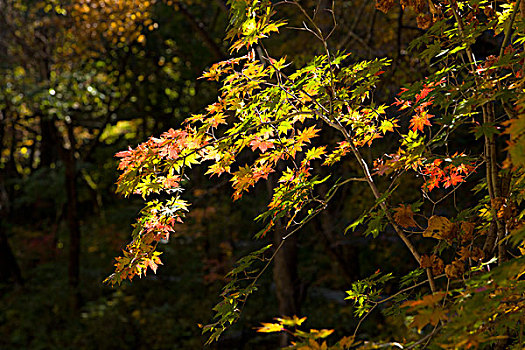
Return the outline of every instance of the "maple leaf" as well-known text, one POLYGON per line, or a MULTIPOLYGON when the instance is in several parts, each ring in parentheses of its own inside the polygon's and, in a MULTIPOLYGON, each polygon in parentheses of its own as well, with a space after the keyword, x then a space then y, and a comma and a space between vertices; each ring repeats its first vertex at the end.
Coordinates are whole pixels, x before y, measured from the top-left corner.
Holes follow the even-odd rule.
POLYGON ((377 174, 381 176, 387 173, 387 171, 391 170, 391 167, 381 159, 381 161, 380 162, 376 161, 374 163, 374 170, 376 170, 376 173, 373 175, 377 174))
POLYGON ((459 258, 459 260, 468 260, 468 259, 470 256, 470 251, 469 247, 465 246, 462 246, 458 252, 459 258))
POLYGON ((398 111, 401 111, 410 107, 412 102, 404 100, 400 100, 397 98, 395 98, 395 102, 392 104, 397 106, 401 105, 401 107, 399 107, 398 111))
POLYGON ((434 254, 430 256, 426 255, 421 256, 420 265, 421 268, 431 268, 434 275, 437 275, 443 272, 444 267, 444 263, 442 259, 437 256, 437 255, 434 254))
POLYGON ((431 191, 435 188, 439 188, 439 180, 437 177, 433 177, 426 181, 424 185, 423 184, 424 189, 425 189, 430 192, 431 191))
POLYGON ((301 144, 304 143, 310 142, 310 139, 316 137, 318 132, 320 131, 319 129, 315 129, 315 126, 310 126, 312 127, 300 131, 300 133, 296 138, 297 143, 301 144))
POLYGON ((122 151, 115 154, 115 157, 124 158, 131 156, 133 153, 133 151, 131 147, 129 147, 127 151, 122 151))
POLYGON ((453 262, 445 267, 445 272, 448 278, 452 279, 456 278, 460 278, 463 274, 465 270, 464 264, 463 261, 459 260, 454 260, 453 262))
POLYGON ((346 336, 342 338, 341 339, 338 343, 343 349, 346 349, 353 345, 355 337, 353 336, 346 336))
POLYGON ((210 176, 216 175, 219 176, 223 173, 226 172, 230 172, 230 166, 226 166, 218 162, 216 162, 210 166, 207 172, 205 172, 206 175, 211 174, 210 176))
POLYGON ((432 271, 434 275, 437 275, 442 273, 444 269, 444 263, 442 259, 435 255, 432 255, 432 271))
POLYGON ((180 151, 179 147, 175 144, 171 142, 164 144, 159 150, 159 155, 162 157, 166 157, 169 159, 177 159, 180 151))
POLYGON ((238 168, 240 169, 232 174, 234 175, 231 180, 233 183, 232 187, 236 190, 233 195, 234 200, 238 200, 242 196, 242 192, 246 190, 250 187, 254 185, 255 181, 252 169, 248 165, 238 168))
POLYGON ((400 95, 399 96, 403 94, 404 93, 410 89, 402 87, 401 89, 400 87, 400 92, 396 95, 400 95))
POLYGON ((260 178, 267 179, 270 173, 274 172, 274 170, 270 165, 266 164, 263 164, 265 165, 261 165, 259 168, 255 168, 253 171, 253 178, 256 183, 260 178))
POLYGON ((152 269, 155 274, 156 274, 156 273, 158 266, 153 259, 148 259, 147 262, 148 266, 152 269))
POLYGON ((414 316, 413 320, 410 325, 412 327, 416 327, 419 331, 423 328, 430 323, 430 319, 431 311, 429 310, 425 310, 425 312, 420 312, 416 315, 414 316))
POLYGON ((321 147, 309 149, 306 153, 305 159, 307 160, 320 159, 323 154, 325 154, 326 146, 323 146, 321 147))
POLYGON ((445 310, 441 307, 436 307, 432 309, 419 310, 417 315, 415 315, 411 326, 417 327, 419 331, 428 324, 433 326, 437 326, 440 321, 448 318, 445 310))
POLYGON ((438 239, 442 239, 446 237, 449 237, 453 229, 454 224, 444 217, 437 216, 433 215, 429 220, 427 229, 423 233, 423 237, 430 237, 438 239))
POLYGON ((391 121, 387 120, 384 120, 379 127, 380 132, 384 134, 389 131, 391 132, 394 131, 394 125, 391 121))
POLYGON ((462 234, 461 237, 462 243, 465 243, 471 241, 474 237, 474 230, 475 226, 474 223, 466 222, 462 222, 460 227, 461 227, 462 234))
POLYGON ((464 181, 464 177, 456 172, 452 172, 449 177, 446 178, 443 184, 445 189, 451 186, 455 186, 460 183, 464 181))
POLYGON ((423 131, 425 125, 430 126, 432 125, 428 119, 432 118, 434 116, 425 111, 418 111, 418 113, 412 118, 410 122, 410 126, 412 129, 412 131, 416 132, 416 130, 423 131))
POLYGON ((410 206, 406 206, 402 203, 399 207, 394 209, 395 213, 394 214, 394 219, 396 223, 405 228, 412 227, 417 227, 417 223, 415 221, 413 217, 414 214, 410 206))
POLYGON ((224 109, 224 101, 222 101, 219 97, 219 101, 209 105, 206 109, 211 114, 219 112, 224 109))
POLYGON ((391 8, 395 6, 395 1, 391 0, 377 0, 376 3, 376 9, 377 9, 385 13, 387 13, 391 8))
POLYGON ((221 124, 227 124, 225 120, 226 120, 226 116, 222 113, 220 112, 213 115, 213 116, 207 119, 207 121, 212 127, 217 128, 218 125, 221 124))
POLYGON ((272 323, 261 323, 263 327, 255 328, 257 332, 265 333, 278 332, 285 330, 282 324, 272 323))
POLYGON ((249 143, 252 148, 252 151, 254 151, 258 148, 260 149, 262 153, 266 152, 266 150, 270 148, 274 148, 274 146, 273 142, 266 140, 261 139, 258 137, 257 137, 249 143))
POLYGON ((465 175, 467 175, 475 169, 474 167, 468 164, 461 164, 456 167, 456 172, 458 173, 462 173, 465 175))
POLYGON ((306 319, 306 317, 304 317, 300 318, 295 315, 293 317, 289 317, 285 316, 281 318, 276 318, 277 322, 278 321, 283 325, 289 326, 291 327, 300 326, 306 319))
POLYGON ((416 94, 416 103, 428 96, 429 93, 434 90, 434 89, 427 86, 424 86, 423 90, 418 94, 416 94))
POLYGON ((422 255, 420 261, 420 267, 423 268, 427 268, 432 267, 432 261, 430 256, 426 255, 422 255))
POLYGON ((458 252, 460 262, 461 261, 465 261, 469 259, 471 259, 476 262, 484 258, 484 252, 478 247, 474 247, 470 248, 466 246, 462 246, 458 252))
POLYGON ((168 177, 164 180, 163 185, 167 188, 176 188, 180 186, 180 176, 176 176, 172 177, 168 177))
POLYGON ((311 329, 310 331, 310 335, 312 335, 315 339, 324 338, 325 338, 332 334, 335 331, 332 329, 320 329, 322 330, 311 329))

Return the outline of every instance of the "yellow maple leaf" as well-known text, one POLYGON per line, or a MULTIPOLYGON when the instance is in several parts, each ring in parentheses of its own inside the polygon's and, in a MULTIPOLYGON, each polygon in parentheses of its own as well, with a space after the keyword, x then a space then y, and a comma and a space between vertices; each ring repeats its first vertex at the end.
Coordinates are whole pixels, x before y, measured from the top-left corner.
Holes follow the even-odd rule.
POLYGON ((454 224, 444 217, 436 216, 432 216, 429 220, 427 229, 423 233, 423 237, 430 237, 438 239, 442 239, 450 236, 450 234, 453 230, 454 224))
POLYGON ((257 333, 258 332, 267 333, 275 332, 279 332, 284 330, 284 328, 282 324, 274 323, 261 323, 262 325, 262 327, 256 328, 257 333))

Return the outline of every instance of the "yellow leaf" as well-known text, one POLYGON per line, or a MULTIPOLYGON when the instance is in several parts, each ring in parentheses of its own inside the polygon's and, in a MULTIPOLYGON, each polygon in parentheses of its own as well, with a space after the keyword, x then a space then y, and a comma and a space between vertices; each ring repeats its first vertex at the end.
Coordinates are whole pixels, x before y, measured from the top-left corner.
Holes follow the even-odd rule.
POLYGON ((423 233, 423 237, 430 237, 438 239, 441 239, 449 237, 453 229, 454 224, 450 222, 447 218, 438 216, 432 216, 429 220, 427 229, 423 233))
POLYGON ((295 326, 300 326, 306 319, 306 317, 300 318, 294 315, 293 317, 289 317, 277 318, 276 319, 280 324, 292 327, 295 326))
POLYGON ((311 330, 311 333, 315 334, 315 338, 323 338, 327 337, 333 333, 335 331, 332 329, 324 329, 320 330, 311 330))
POLYGON ((279 332, 284 330, 284 328, 282 324, 266 323, 261 323, 262 325, 262 327, 256 328, 257 333, 258 332, 267 333, 275 332, 279 332))
POLYGON ((521 255, 525 255, 525 242, 524 242, 518 246, 519 252, 520 250, 521 255))

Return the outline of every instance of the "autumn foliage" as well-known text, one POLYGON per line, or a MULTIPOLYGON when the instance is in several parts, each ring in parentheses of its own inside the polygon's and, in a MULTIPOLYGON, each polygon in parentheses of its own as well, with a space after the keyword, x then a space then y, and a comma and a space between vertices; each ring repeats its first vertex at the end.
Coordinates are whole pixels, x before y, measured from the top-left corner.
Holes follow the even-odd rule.
MULTIPOLYGON (((396 278, 391 274, 379 272, 350 286, 347 298, 355 303, 355 316, 361 320, 379 308, 405 320, 406 327, 417 330, 407 339, 395 339, 395 343, 412 348, 427 343, 444 348, 469 348, 493 345, 520 348, 524 307, 523 254, 523 202, 525 187, 523 145, 524 114, 523 73, 525 20, 517 13, 519 1, 494 12, 492 3, 467 1, 401 2, 401 7, 415 9, 420 27, 428 30, 411 44, 413 55, 428 64, 432 73, 399 89, 389 102, 379 103, 374 95, 392 61, 388 59, 354 60, 350 53, 330 50, 330 36, 298 1, 287 1, 274 5, 271 1, 231 0, 231 25, 226 37, 232 41, 232 58, 212 65, 201 78, 220 82, 219 98, 201 113, 190 116, 181 129, 171 129, 115 156, 119 158, 118 192, 128 196, 138 194, 148 201, 134 225, 132 240, 115 263, 116 270, 106 281, 114 285, 155 270, 161 264, 157 244, 178 234, 172 224, 182 223, 190 204, 183 199, 189 168, 196 166, 211 177, 227 177, 232 185, 232 200, 237 201, 262 182, 276 178, 267 210, 258 217, 265 227, 254 236, 261 239, 279 223, 287 230, 285 238, 294 235, 330 205, 335 193, 346 186, 366 186, 374 198, 369 208, 346 231, 359 231, 374 238, 391 232, 406 246, 406 254, 413 262, 414 271, 399 278, 399 285, 386 296, 384 287, 396 278), (290 5, 304 17, 306 31, 323 44, 323 52, 301 67, 283 57, 271 57, 262 40, 284 28, 287 18, 277 19, 279 6, 290 5), (487 30, 504 37, 499 56, 475 57, 471 45, 487 30), (442 204, 459 193, 473 196, 467 207, 446 207, 442 204), (416 183, 408 200, 400 201, 396 191, 406 178, 416 183), (345 162, 353 163, 354 175, 332 176, 336 167, 345 162), (372 149, 375 159, 363 155, 372 149)), ((256 291, 258 279, 272 259, 268 246, 241 259, 229 276, 229 282, 224 288, 214 322, 202 327, 213 342, 239 317, 248 297, 256 291), (254 272, 262 260, 262 272, 254 272)), ((390 343, 355 342, 358 331, 331 344, 322 340, 332 333, 328 330, 299 331, 303 318, 278 318, 276 323, 263 323, 258 332, 286 332, 295 338, 291 347, 344 349, 395 346, 390 343)), ((378 1, 377 7, 386 13, 395 6, 393 1, 378 1)))

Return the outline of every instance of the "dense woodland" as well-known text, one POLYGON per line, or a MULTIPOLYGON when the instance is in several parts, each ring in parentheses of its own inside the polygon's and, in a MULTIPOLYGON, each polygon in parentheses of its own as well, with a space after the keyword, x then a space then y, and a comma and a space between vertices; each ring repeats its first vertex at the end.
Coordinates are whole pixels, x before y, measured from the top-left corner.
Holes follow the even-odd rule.
POLYGON ((147 0, 0 0, 0 349, 250 349, 523 349, 525 345, 525 168, 525 1, 445 0, 147 0))

